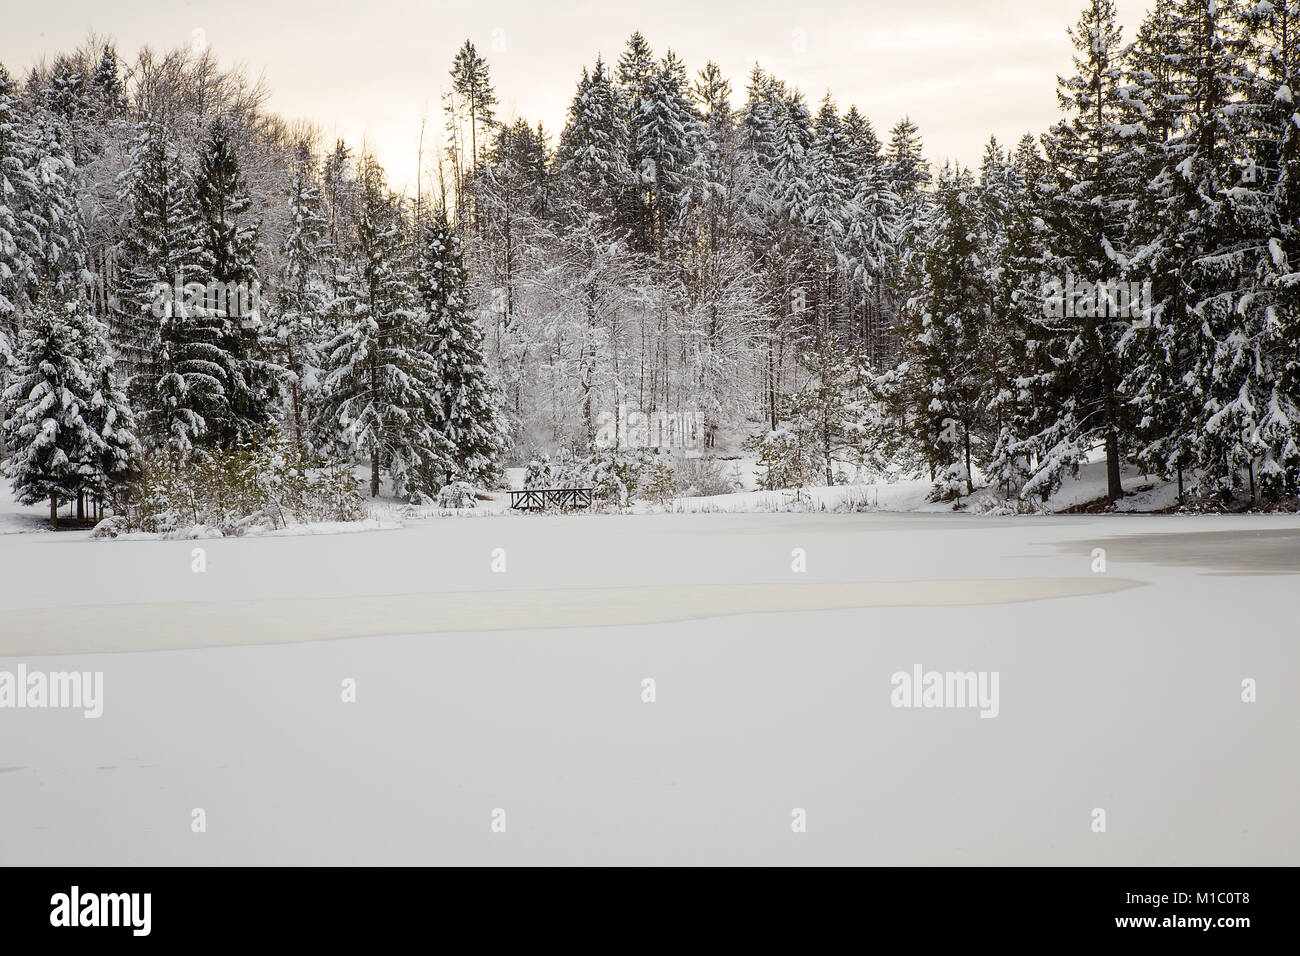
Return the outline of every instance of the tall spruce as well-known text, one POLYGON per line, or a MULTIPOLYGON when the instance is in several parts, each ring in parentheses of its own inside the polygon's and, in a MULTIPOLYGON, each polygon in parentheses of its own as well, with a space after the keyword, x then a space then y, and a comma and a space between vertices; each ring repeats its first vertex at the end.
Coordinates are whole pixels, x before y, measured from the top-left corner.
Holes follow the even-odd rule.
POLYGON ((344 289, 339 298, 348 306, 339 316, 340 328, 324 346, 322 387, 313 411, 312 430, 315 448, 365 456, 370 466, 370 491, 372 498, 380 493, 381 471, 388 471, 394 495, 411 500, 429 500, 438 489, 438 481, 451 470, 451 448, 431 417, 437 369, 426 348, 426 332, 418 320, 418 305, 407 259, 407 229, 398 200, 388 191, 381 167, 367 154, 358 165, 355 244, 348 252, 353 265, 342 278, 344 289))
POLYGON ((1113 502, 1124 494, 1121 477, 1122 456, 1129 445, 1130 422, 1121 389, 1121 342, 1133 325, 1099 307, 1097 297, 1085 293, 1076 300, 1071 290, 1116 282, 1124 275, 1127 247, 1124 182, 1121 172, 1124 149, 1124 66, 1126 55, 1112 0, 1090 0, 1069 35, 1075 48, 1073 75, 1058 79, 1058 101, 1064 114, 1044 142, 1059 184, 1053 216, 1056 237, 1068 275, 1054 277, 1063 289, 1056 333, 1066 344, 1061 353, 1069 356, 1072 400, 1055 426, 1058 437, 1050 458, 1061 469, 1071 467, 1097 443, 1103 444, 1106 456, 1107 498, 1113 502))
POLYGON ((437 376, 431 397, 435 426, 450 446, 453 464, 448 476, 480 485, 491 485, 498 479, 503 456, 508 444, 508 429, 500 409, 500 400, 483 354, 482 335, 470 304, 469 277, 463 262, 459 240, 445 218, 437 215, 423 227, 420 238, 418 291, 427 338, 426 348, 432 357, 437 376))

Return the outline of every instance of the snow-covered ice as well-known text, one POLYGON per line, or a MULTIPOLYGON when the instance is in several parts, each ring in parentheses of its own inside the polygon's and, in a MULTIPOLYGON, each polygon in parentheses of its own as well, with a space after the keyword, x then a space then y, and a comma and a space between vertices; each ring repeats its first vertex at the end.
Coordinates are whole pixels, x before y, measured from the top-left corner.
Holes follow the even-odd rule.
POLYGON ((983 517, 957 514, 807 513, 493 517, 425 520, 385 533, 186 541, 89 542, 84 533, 0 535, 1 666, 104 672, 104 714, 95 721, 69 710, 0 710, 0 862, 9 864, 404 863, 1300 864, 1300 769, 1295 746, 1300 704, 1286 689, 1300 679, 1294 620, 1300 529, 1296 516, 1160 516, 983 517), (999 715, 891 707, 891 674, 914 668, 1000 673, 999 715), (206 547, 207 573, 191 572, 193 547, 206 547), (1107 810, 1108 832, 1091 832, 1092 809, 1107 810), (791 833, 793 809, 807 810, 807 833, 791 833), (1258 681, 1258 702, 1241 702, 1245 678, 1258 681), (193 809, 206 811, 207 832, 191 832, 193 809), (506 810, 507 832, 491 832, 493 810, 506 810), (1093 573, 1096 547, 1107 549, 1106 573, 1093 573), (356 681, 356 703, 341 701, 344 680, 356 681), (791 572, 794 549, 803 549, 807 572, 791 572), (644 679, 655 680, 656 702, 642 702, 644 679), (493 572, 494 550, 504 549, 505 573, 493 572))

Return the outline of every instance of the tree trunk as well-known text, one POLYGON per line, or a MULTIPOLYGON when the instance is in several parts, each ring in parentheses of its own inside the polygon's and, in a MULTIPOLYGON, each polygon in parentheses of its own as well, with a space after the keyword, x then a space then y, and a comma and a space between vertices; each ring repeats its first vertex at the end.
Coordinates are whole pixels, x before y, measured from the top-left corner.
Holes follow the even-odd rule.
POLYGON ((823 422, 823 448, 825 456, 825 470, 827 486, 834 486, 834 479, 832 469, 832 457, 831 440, 829 423, 824 417, 823 422))
POLYGON ((84 521, 85 511, 85 492, 79 492, 77 497, 76 508, 76 516, 78 521, 84 521))
POLYGON ((1107 501, 1111 503, 1124 496, 1121 480, 1118 441, 1117 432, 1112 428, 1107 431, 1105 440, 1108 490, 1107 495, 1107 501))
POLYGON ((769 341, 768 370, 768 396, 771 430, 776 432, 778 425, 776 402, 775 367, 775 341, 769 341))
POLYGON ((372 448, 371 455, 371 472, 370 489, 372 498, 378 497, 380 488, 380 470, 379 453, 377 448, 372 448))
POLYGON ((50 496, 50 520, 53 527, 57 529, 59 525, 58 522, 58 500, 57 495, 52 493, 50 496))
POLYGON ((970 431, 968 425, 964 429, 964 438, 965 464, 967 476, 968 495, 974 494, 973 493, 972 460, 970 431))

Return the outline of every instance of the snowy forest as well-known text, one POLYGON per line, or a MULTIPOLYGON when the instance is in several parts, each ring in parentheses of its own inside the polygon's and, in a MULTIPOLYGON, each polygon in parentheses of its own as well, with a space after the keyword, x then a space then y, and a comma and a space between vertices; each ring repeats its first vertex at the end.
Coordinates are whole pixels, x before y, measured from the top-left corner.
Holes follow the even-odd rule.
POLYGON ((582 66, 563 130, 500 114, 489 62, 466 40, 444 81, 442 129, 414 195, 394 192, 375 156, 268 111, 268 90, 206 52, 141 50, 131 60, 101 37, 15 78, 0 65, 0 318, 4 471, 22 502, 62 504, 93 518, 185 494, 254 495, 270 482, 320 514, 347 514, 364 494, 443 502, 501 485, 505 469, 563 455, 588 468, 624 453, 596 447, 600 418, 620 407, 703 416, 703 458, 728 441, 755 452, 765 488, 840 484, 868 475, 926 478, 937 501, 971 494, 982 483, 1012 500, 1046 499, 1087 456, 1105 454, 1109 501, 1123 496, 1122 467, 1177 481, 1180 498, 1276 505, 1300 493, 1300 111, 1300 12, 1295 1, 1159 0, 1131 39, 1120 33, 1112 0, 1090 0, 1070 32, 1075 61, 1058 83, 1059 121, 1012 144, 989 139, 978 168, 927 160, 922 133, 906 116, 882 127, 829 91, 810 96, 756 64, 747 77, 729 78, 712 61, 692 68, 635 32, 618 54, 582 66))

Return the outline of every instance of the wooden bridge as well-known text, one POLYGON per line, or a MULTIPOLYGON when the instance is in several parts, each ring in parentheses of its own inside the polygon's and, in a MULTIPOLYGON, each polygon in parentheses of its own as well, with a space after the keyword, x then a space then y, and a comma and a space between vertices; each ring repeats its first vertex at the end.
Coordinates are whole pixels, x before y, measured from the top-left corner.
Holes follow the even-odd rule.
POLYGON ((541 511, 551 507, 565 510, 590 508, 594 488, 535 488, 510 491, 512 510, 541 511))

